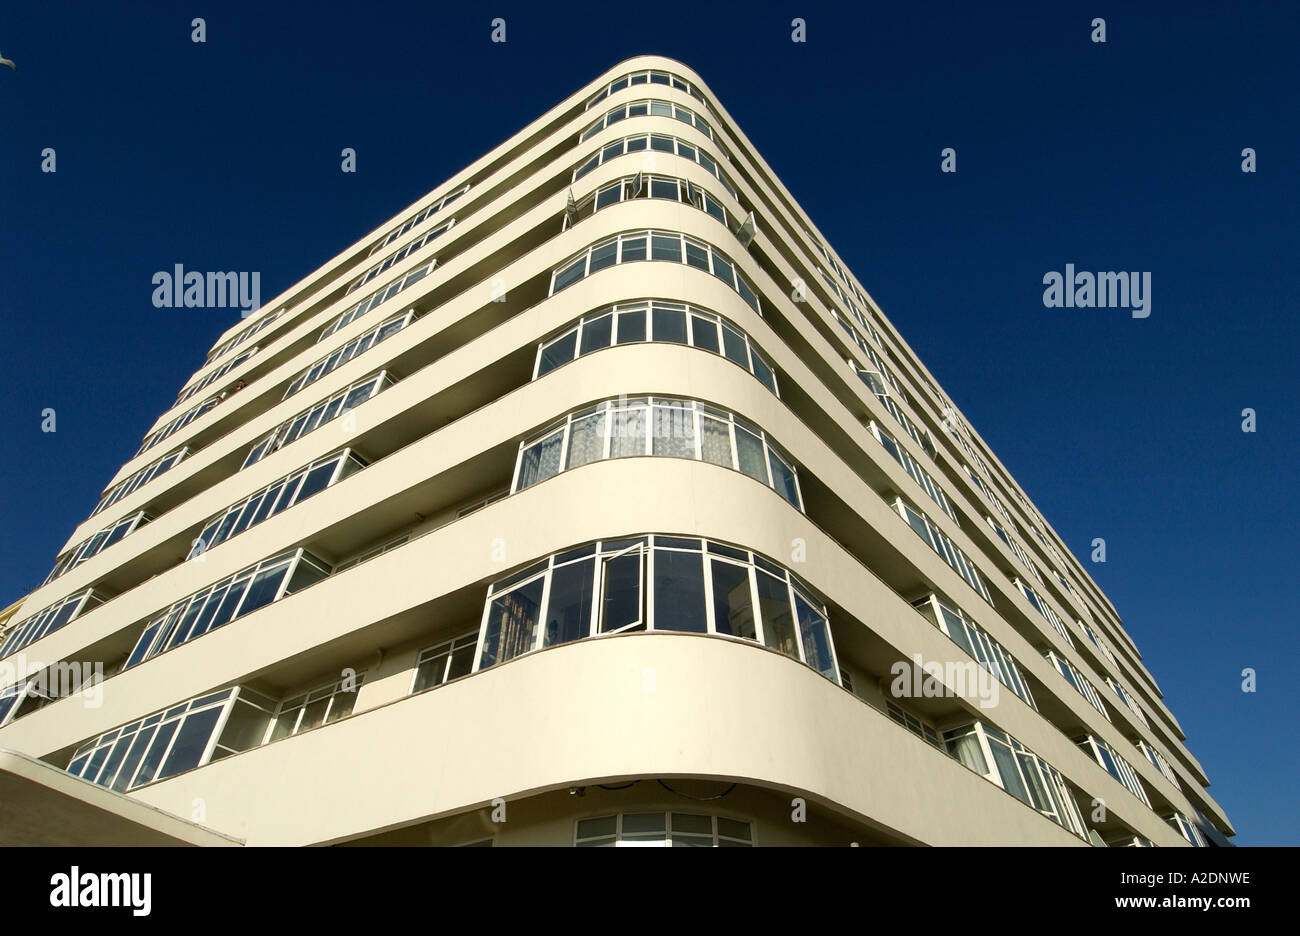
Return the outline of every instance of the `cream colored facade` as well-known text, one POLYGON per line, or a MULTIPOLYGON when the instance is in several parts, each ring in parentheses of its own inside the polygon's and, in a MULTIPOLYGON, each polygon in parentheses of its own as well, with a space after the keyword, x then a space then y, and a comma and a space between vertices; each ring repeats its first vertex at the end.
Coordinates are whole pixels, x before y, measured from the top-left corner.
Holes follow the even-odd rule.
POLYGON ((105 506, 68 537, 65 555, 121 521, 126 533, 69 556, 8 622, 0 654, 1 778, 29 808, 0 822, 0 841, 104 843, 389 844, 994 844, 1041 845, 1222 843, 1233 829, 1113 607, 833 252, 698 75, 674 60, 645 56, 618 65, 228 331, 190 384, 221 374, 158 418, 148 438, 225 389, 233 393, 125 463, 106 489, 105 506), (296 502, 212 526, 232 506, 345 449, 358 459, 296 502), (943 673, 941 695, 895 698, 894 672, 914 659, 1004 675, 981 684, 943 673), (104 680, 76 695, 29 683, 53 661, 101 664, 104 680), (410 310, 404 324, 331 369, 316 364, 410 310), (562 362, 570 325, 618 305, 618 343, 594 319, 562 362), (593 543, 592 551, 507 586, 512 575, 593 543), (424 268, 428 273, 357 315, 357 303, 424 268), (241 580, 241 571, 294 552, 277 591, 271 565, 241 580), (136 475, 184 448, 184 456, 124 494, 136 475), (449 666, 435 670, 432 649, 458 638, 449 666), (356 289, 347 287, 410 244, 419 244, 356 289), (278 426, 296 437, 252 458, 278 426), (565 284, 574 258, 595 247, 581 278, 565 284), (379 373, 368 391, 308 414, 379 373), (177 705, 227 693, 168 720, 177 705), (679 305, 705 311, 686 331, 679 305), (94 592, 54 624, 63 601, 94 592), (226 581, 206 603, 177 604, 226 581), (77 808, 113 820, 78 825, 77 808), (638 308, 653 340, 635 340, 638 308), (900 496, 929 521, 899 515, 900 496), (615 107, 626 116, 591 131, 615 107), (739 237, 752 211, 757 236, 739 237))

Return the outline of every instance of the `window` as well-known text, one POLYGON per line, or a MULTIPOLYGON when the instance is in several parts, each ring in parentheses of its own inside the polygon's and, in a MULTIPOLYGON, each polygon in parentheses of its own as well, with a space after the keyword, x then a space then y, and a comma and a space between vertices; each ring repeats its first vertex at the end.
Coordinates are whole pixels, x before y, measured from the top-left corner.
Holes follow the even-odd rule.
POLYGON ((944 732, 944 741, 949 753, 964 765, 983 776, 1075 835, 1087 839, 1088 833, 1074 796, 1060 773, 1012 737, 984 722, 976 722, 944 732))
POLYGON ((476 630, 426 649, 419 654, 411 692, 413 693, 437 686, 470 673, 473 669, 474 653, 478 635, 476 630))
POLYGON ((266 329, 278 319, 287 310, 282 309, 263 317, 208 354, 207 363, 211 362, 266 329))
POLYGON ((164 473, 181 461, 189 452, 189 448, 181 448, 138 471, 103 494, 99 503, 89 516, 94 516, 116 503, 156 477, 164 473))
POLYGON ((895 700, 891 698, 886 698, 886 711, 890 718, 927 742, 941 750, 945 750, 943 741, 932 725, 904 708, 895 700))
POLYGON ((956 606, 932 594, 912 602, 915 608, 968 654, 1030 706, 1036 708, 1030 689, 1011 654, 956 606))
POLYGON ((1150 763, 1154 766, 1178 789, 1182 789, 1181 783, 1167 759, 1155 748, 1140 738, 1135 744, 1150 763))
POLYGON ((368 283, 398 263, 417 252, 453 227, 457 219, 453 218, 390 254, 382 261, 371 268, 350 284, 345 294, 349 294, 368 283))
POLYGON ((255 445, 240 468, 246 468, 310 432, 341 416, 395 383, 395 378, 390 372, 382 371, 377 374, 367 377, 332 395, 309 410, 300 413, 283 423, 255 445))
POLYGON ((219 404, 220 398, 214 397, 205 400, 159 429, 147 436, 135 455, 137 456, 178 432, 219 404))
POLYGON ((840 681, 826 610, 788 571, 752 553, 714 542, 660 535, 595 543, 552 556, 491 586, 485 605, 476 669, 480 670, 531 651, 603 634, 637 630, 705 634, 737 638, 767 646, 806 664, 833 682, 840 681))
POLYGON ((228 362, 221 367, 209 373, 198 381, 188 386, 180 392, 174 405, 178 405, 213 383, 219 380, 233 369, 241 364, 257 352, 258 348, 254 347, 228 362))
POLYGON ((244 687, 234 687, 183 703, 102 735, 78 747, 67 770, 71 774, 117 792, 127 792, 148 783, 166 778, 258 744, 276 706, 270 699, 244 687))
POLYGON ((236 503, 208 522, 194 542, 187 558, 194 558, 228 539, 306 499, 316 493, 340 481, 364 467, 367 463, 360 455, 349 449, 344 449, 308 465, 288 476, 236 503))
POLYGON ((1106 742, 1092 735, 1086 735, 1076 740, 1076 744, 1107 772, 1147 806, 1152 806, 1138 777, 1130 764, 1116 753, 1106 742))
MULTIPOLYGON (((365 299, 346 311, 323 330, 317 342, 325 340, 337 331, 363 316, 369 311, 423 279, 437 264, 436 259, 419 267, 400 278, 375 291, 365 299)), ((449 223, 441 228, 435 233, 440 233, 451 225, 449 223)))
POLYGON ((641 134, 636 136, 627 137, 606 145, 579 164, 573 172, 572 181, 576 182, 602 164, 626 154, 651 151, 677 155, 697 163, 721 182, 723 186, 734 199, 738 197, 733 183, 719 165, 702 150, 675 137, 657 134, 641 134))
POLYGON ((392 318, 350 342, 329 356, 320 360, 310 367, 291 383, 284 395, 286 399, 348 361, 406 327, 415 320, 416 315, 413 310, 392 318))
POLYGON ((354 677, 345 677, 288 698, 281 702, 274 717, 265 729, 264 737, 259 737, 257 744, 272 742, 344 718, 352 713, 358 692, 364 679, 363 675, 358 674, 354 677))
POLYGON ((1183 814, 1175 811, 1170 815, 1166 816, 1165 820, 1178 831, 1187 842, 1195 847, 1209 847, 1209 844, 1200 830, 1192 820, 1183 814))
POLYGON ((0 659, 23 649, 41 638, 57 631, 103 601, 100 595, 91 588, 86 588, 55 603, 12 626, 0 647, 0 659))
POLYGON ((899 496, 892 506, 899 515, 911 526, 914 531, 987 601, 992 605, 992 600, 978 572, 973 564, 957 546, 925 515, 904 499, 899 496))
POLYGON ((122 669, 130 668, 169 649, 192 640, 233 620, 298 591, 329 575, 331 567, 304 550, 298 549, 247 568, 215 585, 175 603, 146 622, 142 633, 122 669))
POLYGON ((1044 655, 1057 671, 1096 709, 1110 722, 1110 717, 1100 696, 1095 688, 1074 666, 1050 649, 1044 655))
POLYGON ((626 118, 650 115, 655 116, 671 116, 685 123, 693 126, 711 140, 716 140, 711 127, 703 117, 686 108, 659 100, 642 100, 613 108, 579 135, 579 142, 584 142, 602 130, 626 118))
POLYGON ((521 442, 512 491, 517 492, 568 469, 601 459, 637 455, 650 455, 690 458, 740 470, 773 489, 797 510, 803 507, 794 464, 765 433, 734 414, 694 401, 657 397, 638 397, 607 401, 579 410, 521 442))
POLYGON ((47 584, 108 548, 139 527, 149 522, 151 517, 141 510, 103 529, 59 557, 54 567, 42 584, 47 584))
POLYGON ((1021 563, 1041 584, 1043 580, 1039 570, 1022 547, 991 517, 986 517, 987 521, 997 535, 1017 557, 1021 563))
POLYGON ((622 76, 605 87, 585 105, 585 110, 604 100, 611 94, 632 86, 650 84, 670 86, 678 90, 684 91, 697 99, 703 104, 705 101, 699 89, 677 76, 670 73, 653 71, 651 72, 637 72, 622 76))
POLYGON ((761 312, 757 294, 729 258, 715 247, 676 233, 645 231, 623 234, 592 246, 580 256, 553 270, 550 292, 551 296, 592 273, 618 263, 647 260, 647 237, 651 243, 651 260, 670 260, 676 262, 684 255, 686 264, 711 273, 732 287, 755 312, 761 312))
POLYGON ((576 821, 574 845, 582 847, 752 847, 754 843, 750 822, 704 814, 650 812, 646 813, 624 813, 576 821))
POLYGON ((1067 629, 1055 612, 1038 594, 1033 588, 1017 577, 1012 580, 1030 605, 1031 605, 1043 615, 1053 627, 1065 640, 1070 647, 1074 647, 1073 641, 1067 629))
POLYGON ((371 255, 394 241, 425 221, 444 208, 464 195, 470 188, 469 183, 433 203, 408 219, 403 224, 373 246, 370 251, 371 255))
POLYGON ((728 221, 728 214, 724 206, 712 195, 690 182, 673 177, 638 173, 604 185, 592 194, 585 197, 565 212, 561 228, 565 230, 589 216, 619 202, 641 198, 662 199, 687 203, 709 214, 729 229, 735 226, 728 221))
POLYGON ((868 428, 886 450, 922 488, 931 499, 954 521, 958 519, 942 490, 933 479, 907 451, 886 431, 873 420, 869 422, 868 428))

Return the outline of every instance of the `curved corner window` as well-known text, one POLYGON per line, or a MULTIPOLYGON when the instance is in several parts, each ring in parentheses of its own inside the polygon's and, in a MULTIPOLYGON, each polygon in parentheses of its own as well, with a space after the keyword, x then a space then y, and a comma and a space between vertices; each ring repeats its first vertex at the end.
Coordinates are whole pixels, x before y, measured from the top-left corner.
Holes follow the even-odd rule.
POLYGON ((652 85, 670 87, 686 92, 703 104, 707 102, 697 87, 672 73, 654 70, 633 72, 623 76, 608 84, 585 105, 584 109, 588 109, 607 98, 611 94, 632 87, 652 85))
POLYGON ((570 468, 605 459, 639 455, 690 458, 741 471, 776 491, 795 508, 803 510, 794 462, 773 444, 765 432, 731 413, 697 401, 662 397, 637 397, 610 400, 573 412, 557 423, 521 443, 511 493, 519 491, 570 468))
POLYGON ((566 230, 597 211, 620 202, 638 199, 658 199, 684 203, 703 211, 731 230, 739 225, 732 216, 731 223, 726 208, 708 191, 684 179, 639 173, 607 184, 575 204, 571 214, 566 211, 562 228, 566 230))
POLYGON ((766 646, 803 663, 838 685, 838 669, 825 606, 789 571, 755 553, 707 540, 658 535, 588 544, 553 556, 490 586, 480 629, 475 672, 531 651, 600 635, 638 631, 685 632, 737 638, 766 646))
POLYGON ((752 339, 728 319, 694 306, 657 299, 617 304, 587 315, 558 335, 540 344, 534 370, 534 380, 558 367, 588 353, 615 345, 656 341, 688 344, 726 357, 748 371, 773 393, 779 395, 774 372, 760 354, 752 339))
POLYGON ((721 182, 733 199, 738 197, 734 184, 714 159, 698 147, 673 136, 658 134, 637 134, 607 144, 580 164, 573 172, 572 181, 577 181, 602 164, 623 155, 650 151, 674 154, 697 163, 721 182))
POLYGON ((713 130, 707 121, 700 115, 686 108, 667 101, 646 99, 622 105, 612 109, 581 133, 578 142, 584 142, 602 130, 622 120, 633 117, 656 116, 673 118, 694 127, 711 140, 716 140, 713 130))
POLYGON ((639 231, 622 235, 599 242, 553 271, 549 295, 553 295, 594 272, 619 263, 647 260, 683 263, 711 273, 735 290, 754 311, 762 314, 757 294, 729 257, 713 246, 678 233, 657 231, 639 231))

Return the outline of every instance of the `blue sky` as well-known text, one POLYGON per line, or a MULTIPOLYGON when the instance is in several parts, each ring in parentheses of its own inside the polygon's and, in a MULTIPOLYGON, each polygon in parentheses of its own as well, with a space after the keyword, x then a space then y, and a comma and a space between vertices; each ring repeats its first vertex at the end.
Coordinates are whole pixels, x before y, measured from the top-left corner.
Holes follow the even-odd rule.
POLYGON ((1289 747, 1299 695, 1295 602, 1297 498, 1297 264, 1300 236, 1297 28, 1295 5, 1252 5, 1224 13, 1208 5, 1000 4, 980 12, 965 4, 862 5, 850 12, 822 4, 589 8, 514 3, 468 13, 426 3, 230 5, 210 0, 198 6, 8 5, 0 15, 0 49, 20 70, 0 69, 0 352, 8 379, 0 390, 9 454, 0 509, 0 605, 40 583, 67 537, 237 312, 153 308, 151 275, 181 262, 190 270, 258 270, 268 299, 450 176, 620 59, 648 51, 675 57, 697 69, 816 224, 1115 603, 1246 845, 1300 843, 1300 761, 1289 747), (1125 310, 1044 308, 1042 277, 1073 262, 1078 270, 1138 270, 1152 273, 1151 317, 1135 320, 1125 310), (190 42, 190 17, 206 17, 207 43, 190 42), (489 42, 491 17, 507 19, 507 43, 489 42), (1088 563, 1092 538, 1106 538, 1108 562, 1088 563), (1093 16, 1107 18, 1107 43, 1089 41, 1093 16), (358 172, 340 173, 341 148, 357 150, 358 172), (957 150, 957 173, 938 171, 943 147, 957 150), (807 20, 807 43, 790 42, 792 17, 807 20), (1242 148, 1257 150, 1258 172, 1241 172, 1242 148), (56 149, 57 173, 39 171, 43 148, 56 149), (41 433, 41 410, 56 409, 57 432, 41 433), (1241 692, 1243 668, 1257 670, 1258 692, 1241 692), (1257 432, 1241 432, 1243 408, 1257 410, 1257 432))

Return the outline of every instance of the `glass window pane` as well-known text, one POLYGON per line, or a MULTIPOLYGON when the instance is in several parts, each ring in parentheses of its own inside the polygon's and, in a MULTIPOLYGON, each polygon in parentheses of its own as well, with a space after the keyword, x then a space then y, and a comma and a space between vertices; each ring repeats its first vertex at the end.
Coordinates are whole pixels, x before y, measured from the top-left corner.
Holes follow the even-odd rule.
POLYGON ((618 312, 617 335, 618 344, 643 341, 646 336, 646 312, 642 309, 623 311, 618 312))
POLYGON ((522 490, 557 473, 560 469, 562 452, 563 432, 558 430, 549 436, 523 450, 518 482, 516 490, 522 490))
POLYGON ((678 200, 679 196, 679 186, 677 180, 673 179, 660 179, 656 178, 651 180, 650 191, 650 198, 657 198, 678 200))
POLYGON ((574 359, 578 332, 574 331, 554 341, 542 349, 538 367, 538 377, 557 367, 574 359))
POLYGON ((656 303, 653 309, 653 317, 652 340, 660 342, 687 343, 687 338, 685 314, 684 309, 665 307, 656 303))
POLYGON ((605 561, 603 565, 603 591, 600 628, 602 632, 615 631, 642 620, 641 607, 641 579, 643 558, 640 550, 634 550, 605 561))
POLYGON ((595 414, 575 419, 571 425, 567 468, 574 468, 599 459, 603 456, 605 414, 603 411, 595 414))
POLYGON ((217 706, 190 716, 184 719, 175 743, 162 768, 158 774, 159 778, 168 777, 197 766, 201 759, 224 708, 217 706))
POLYGON ((715 632, 755 640, 756 633, 748 567, 735 565, 711 559, 714 622, 715 632))
POLYGON ((700 416, 701 454, 704 461, 730 468, 734 466, 732 458, 729 424, 721 420, 702 415, 700 416))
POLYGON ((597 271, 613 265, 616 261, 617 241, 611 241, 593 248, 589 268, 589 274, 597 271))
POLYGON ((717 353, 720 349, 718 335, 718 324, 712 320, 697 316, 692 316, 691 320, 692 338, 692 345, 717 353))
POLYGON ((1015 759, 1010 748, 1003 744, 990 738, 989 745, 992 754, 1002 780, 1003 788, 1027 804, 1031 803, 1029 795, 1020 776, 1015 759))
POLYGON ((654 455, 693 458, 695 451, 694 426, 693 410, 691 404, 683 402, 655 403, 653 408, 654 426, 652 443, 654 455))
POLYGON ((753 373, 768 389, 774 393, 776 392, 776 385, 774 376, 771 370, 758 354, 753 354, 752 359, 753 373))
POLYGON ((773 450, 769 449, 769 462, 772 473, 772 484, 776 491, 794 507, 800 508, 796 479, 793 471, 773 450))
POLYGON ((611 432, 610 457, 617 457, 645 454, 647 441, 647 420, 646 407, 642 405, 627 405, 615 409, 611 432))
POLYGON ((789 598, 789 590, 786 582, 761 571, 756 571, 760 610, 765 645, 795 659, 799 656, 789 598))
POLYGON ((832 657, 831 640, 826 619, 796 592, 795 597, 795 606, 807 665, 818 671, 831 680, 838 682, 832 657))
POLYGON ((165 723, 158 727, 157 732, 146 753, 134 781, 134 785, 140 785, 151 781, 156 773, 169 744, 179 725, 179 720, 165 723))
POLYGON ((734 286, 734 276, 731 263, 720 254, 714 251, 713 256, 713 271, 715 276, 727 283, 734 286))
POLYGON ((707 272, 710 270, 707 249, 702 246, 696 244, 688 241, 686 244, 686 260, 687 264, 703 270, 707 272))
POLYGON ((315 466, 308 472, 300 488, 296 494, 293 503, 298 503, 328 486, 338 465, 338 459, 333 459, 325 463, 315 466))
POLYGON ((539 578, 493 600, 490 606, 479 668, 484 668, 510 659, 533 648, 539 617, 544 578, 539 578))
POLYGON ((553 573, 543 636, 543 646, 551 646, 584 638, 590 635, 595 562, 594 557, 555 569, 553 573))
POLYGON ((723 347, 726 357, 749 370, 749 362, 746 343, 741 334, 724 323, 722 329, 723 347))
POLYGON ((622 249, 621 262, 642 261, 646 259, 646 236, 625 236, 622 241, 622 249))
POLYGON ((586 256, 584 255, 556 274, 552 292, 558 292, 580 279, 584 277, 586 269, 586 256))
POLYGON ((664 261, 681 262, 682 254, 682 241, 678 236, 653 234, 652 239, 652 259, 658 261, 664 261))
POLYGON ((766 460, 762 442, 756 435, 737 425, 735 429, 737 450, 740 470, 765 484, 768 483, 766 460))
POLYGON ((242 616, 270 603, 274 600, 290 566, 287 562, 260 572, 254 577, 245 595, 245 599, 238 611, 238 616, 242 616))
POLYGON ((659 630, 705 633, 707 625, 702 562, 702 554, 659 550, 654 551, 654 595, 655 607, 654 629, 659 630))
POLYGON ((612 314, 606 314, 596 319, 584 322, 582 326, 582 333, 580 354, 586 354, 593 350, 608 347, 611 343, 613 318, 612 314))

